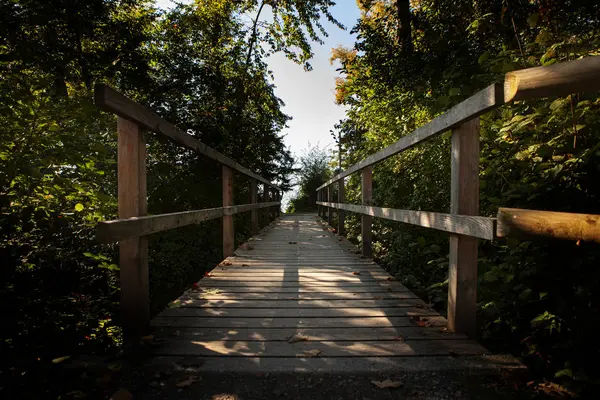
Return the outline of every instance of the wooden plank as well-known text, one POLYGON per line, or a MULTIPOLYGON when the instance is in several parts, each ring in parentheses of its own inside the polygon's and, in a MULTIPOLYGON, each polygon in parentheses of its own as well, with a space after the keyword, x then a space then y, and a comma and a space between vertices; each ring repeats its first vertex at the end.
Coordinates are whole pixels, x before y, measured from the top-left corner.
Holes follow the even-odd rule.
MULTIPOLYGON (((233 217, 230 215, 224 215, 222 221, 223 258, 226 258, 234 254, 234 232, 233 217)), ((233 205, 233 174, 231 168, 224 165, 222 167, 222 197, 223 207, 229 207, 233 205)))
MULTIPOLYGON (((250 204, 258 204, 258 195, 257 180, 251 177, 250 182, 250 204)), ((251 234, 256 235, 259 231, 258 213, 257 209, 253 209, 251 215, 251 234)))
MULTIPOLYGON (((362 253, 364 257, 371 258, 372 256, 372 216, 368 215, 361 215, 361 233, 362 253)), ((371 206, 373 201, 372 188, 372 167, 367 167, 361 171, 361 180, 362 206, 371 206)))
POLYGON ((448 214, 435 212, 407 210, 347 204, 331 203, 322 203, 330 207, 345 210, 352 212, 379 218, 411 224, 438 230, 490 240, 495 239, 495 231, 496 219, 478 216, 448 214))
POLYGON ((300 276, 296 273, 290 273, 285 276, 273 276, 235 275, 230 276, 226 275, 212 275, 203 279, 203 281, 210 282, 256 282, 260 283, 267 282, 292 283, 319 283, 324 282, 347 283, 374 283, 387 280, 390 276, 386 275, 371 277, 365 275, 357 276, 353 276, 352 274, 344 276, 328 275, 313 276, 309 275, 300 276))
MULTIPOLYGON (((406 316, 402 317, 370 317, 348 318, 276 318, 210 317, 205 318, 189 317, 157 317, 152 320, 152 326, 157 327, 188 327, 225 328, 341 328, 394 327, 404 327, 417 326, 413 318, 406 316)), ((426 317, 425 325, 432 326, 442 327, 446 326, 446 320, 441 317, 433 317, 426 317)))
POLYGON ((162 311, 158 317, 195 317, 199 318, 214 317, 228 317, 235 318, 239 317, 250 318, 308 318, 312 317, 331 318, 364 317, 391 317, 414 316, 437 316, 437 313, 423 308, 414 307, 370 308, 359 309, 337 308, 297 308, 293 309, 261 308, 189 308, 182 307, 178 308, 169 308, 162 311))
POLYGON ((138 217, 134 217, 102 222, 98 223, 96 227, 96 240, 100 243, 110 243, 137 236, 147 235, 219 218, 224 216, 272 206, 275 203, 258 203, 256 204, 249 204, 189 211, 138 217))
POLYGON ((577 60, 559 63, 549 66, 535 67, 507 73, 504 80, 504 101, 506 102, 553 96, 564 96, 572 93, 600 91, 600 57, 593 56, 577 60))
POLYGON ((589 241, 600 243, 600 215, 571 213, 509 208, 499 208, 497 216, 498 221, 497 232, 497 237, 515 237, 527 239, 538 237, 552 238, 576 241, 580 240, 589 241))
POLYGON ((342 288, 365 287, 392 287, 396 285, 401 285, 398 283, 392 284, 385 281, 357 282, 303 282, 299 283, 289 282, 263 282, 219 281, 203 279, 197 283, 205 287, 270 287, 291 287, 300 288, 307 287, 305 288, 314 287, 335 287, 342 288))
MULTIPOLYGON (((478 242, 476 237, 450 234, 450 247, 448 285, 448 328, 453 332, 464 333, 473 338, 476 336, 477 267, 478 249, 478 242)), ((479 215, 479 147, 480 125, 478 117, 462 124, 453 131, 451 145, 451 214, 479 215)))
POLYGON ((322 308, 341 309, 352 308, 350 309, 366 308, 408 308, 406 307, 426 308, 426 304, 422 301, 417 299, 407 300, 392 299, 380 300, 300 300, 296 298, 270 299, 257 299, 251 300, 247 299, 239 300, 209 299, 196 299, 182 296, 173 308, 200 308, 229 309, 233 308, 250 309, 317 309, 322 308))
MULTIPOLYGON (((149 300, 149 279, 147 238, 136 236, 120 242, 119 247, 120 280, 121 288, 121 312, 126 346, 134 345, 147 329, 150 321, 149 300)), ((118 136, 118 210, 120 218, 136 217, 147 213, 146 182, 146 149, 143 134, 136 124, 123 118, 118 118, 117 124, 118 136)))
MULTIPOLYGON (((345 211, 342 209, 338 209, 338 229, 337 233, 341 236, 345 236, 346 232, 345 231, 345 211)), ((344 177, 338 181, 338 203, 344 203, 345 193, 345 188, 344 177)))
POLYGON ((220 153, 181 130, 144 107, 126 97, 112 88, 104 84, 96 84, 94 88, 94 100, 97 107, 105 111, 111 112, 119 116, 134 122, 143 127, 166 136, 177 143, 233 169, 249 177, 257 180, 266 184, 271 184, 266 179, 246 168, 230 158, 220 153))
POLYGON ((346 170, 338 174, 319 187, 319 189, 323 188, 342 178, 350 175, 382 161, 411 147, 446 131, 459 124, 482 114, 504 103, 503 84, 493 84, 475 94, 452 108, 445 113, 433 119, 433 120, 404 137, 395 143, 355 164, 346 170))
POLYGON ((409 293, 410 291, 401 285, 393 287, 384 287, 380 285, 366 285, 346 287, 330 286, 277 286, 268 285, 252 286, 210 286, 200 287, 198 291, 215 291, 217 288, 220 293, 298 293, 302 294, 307 293, 315 294, 324 293, 369 293, 375 295, 379 293, 400 293, 404 292, 409 293))
POLYGON ((259 357, 263 358, 276 357, 287 357, 310 358, 302 353, 306 351, 318 350, 321 357, 384 357, 436 356, 453 354, 460 355, 478 355, 485 354, 486 350, 474 341, 468 340, 448 340, 414 341, 405 342, 396 340, 388 341, 373 341, 347 342, 341 343, 329 341, 315 342, 300 342, 292 344, 284 342, 245 342, 241 341, 234 344, 226 341, 210 341, 209 340, 170 340, 155 350, 155 354, 168 355, 182 355, 212 357, 259 357))
POLYGON ((468 338, 464 335, 450 333, 437 327, 390 327, 368 328, 356 328, 352 329, 342 328, 309 329, 301 328, 243 328, 234 330, 225 328, 178 328, 164 327, 156 329, 155 336, 180 340, 193 340, 228 341, 232 342, 243 341, 274 342, 287 342, 289 337, 296 334, 304 336, 307 342, 334 341, 384 341, 435 340, 439 339, 446 340, 463 340, 468 338))
POLYGON ((280 300, 294 300, 298 301, 319 300, 336 300, 340 301, 359 300, 397 300, 418 299, 418 297, 409 291, 393 292, 386 291, 361 293, 351 292, 286 292, 281 292, 265 291, 257 293, 248 291, 234 293, 222 291, 204 291, 188 290, 180 298, 181 301, 189 299, 194 300, 246 300, 250 301, 257 300, 261 301, 280 300))

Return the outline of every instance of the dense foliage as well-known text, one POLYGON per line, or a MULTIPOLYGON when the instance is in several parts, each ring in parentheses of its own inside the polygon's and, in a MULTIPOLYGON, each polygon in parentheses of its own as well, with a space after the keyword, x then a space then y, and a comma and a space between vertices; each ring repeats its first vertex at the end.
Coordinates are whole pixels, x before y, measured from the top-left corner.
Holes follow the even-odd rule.
MULTIPOLYGON (((354 49, 334 48, 332 59, 341 61, 343 75, 337 81, 336 101, 350 108, 341 126, 345 168, 394 142, 483 87, 499 79, 508 71, 597 55, 600 49, 600 6, 595 2, 575 0, 492 1, 436 0, 358 0, 362 15, 354 29, 357 39, 354 49)), ((600 372, 595 361, 600 351, 594 327, 598 325, 600 249, 597 244, 581 242, 533 242, 512 240, 480 244, 479 275, 479 335, 488 348, 520 355, 538 376, 596 384, 600 372)), ((482 215, 493 217, 500 206, 600 214, 600 99, 596 93, 513 103, 482 116, 480 174, 482 215)), ((449 132, 374 167, 374 202, 377 206, 449 212, 450 157, 449 132)), ((445 312, 448 262, 448 235, 407 225, 376 220, 374 227, 374 254, 408 286, 439 308, 445 312)), ((350 202, 359 203, 360 183, 357 173, 349 180, 346 195, 350 202)), ((353 216, 348 221, 349 234, 360 240, 358 220, 353 216)))
MULTIPOLYGON (((309 42, 325 34, 318 20, 324 17, 337 24, 327 9, 335 3, 325 0, 275 2, 200 0, 165 11, 156 9, 150 0, 35 1, 31 0, 0 0, 0 257, 2 261, 0 299, 4 306, 0 348, 2 356, 0 391, 21 385, 33 398, 53 392, 52 385, 29 385, 32 379, 49 379, 51 360, 57 357, 116 349, 120 340, 118 315, 119 275, 115 246, 95 245, 93 227, 98 221, 116 218, 116 117, 99 112, 92 102, 92 84, 103 81, 150 108, 179 127, 284 188, 289 188, 293 160, 279 133, 289 118, 281 110, 282 102, 274 94, 272 80, 264 60, 269 53, 282 50, 295 62, 306 64, 312 55, 309 42), (268 23, 258 18, 265 5, 272 10, 273 20, 268 23)), ((215 207, 221 204, 220 166, 152 134, 148 134, 148 207, 151 214, 215 207)), ((151 236, 150 244, 151 305, 156 312, 221 259, 220 222, 216 221, 151 236)), ((249 197, 247 179, 235 175, 235 203, 245 204, 249 197)), ((236 238, 241 239, 248 233, 249 215, 236 216, 236 238)))
POLYGON ((309 146, 300 157, 296 173, 297 183, 296 181, 297 192, 293 198, 289 202, 286 212, 290 213, 299 212, 316 211, 317 207, 316 203, 317 199, 316 189, 329 179, 329 156, 326 150, 316 146, 309 146))

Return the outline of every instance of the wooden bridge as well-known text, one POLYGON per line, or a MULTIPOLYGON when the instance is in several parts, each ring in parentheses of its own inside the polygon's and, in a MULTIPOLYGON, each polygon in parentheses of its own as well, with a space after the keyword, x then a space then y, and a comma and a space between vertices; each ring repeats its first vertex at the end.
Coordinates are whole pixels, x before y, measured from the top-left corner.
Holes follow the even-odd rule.
POLYGON ((600 216, 596 215, 499 208, 497 218, 479 217, 479 115, 509 102, 600 89, 600 56, 508 73, 502 83, 491 85, 390 146, 343 171, 318 188, 318 215, 279 215, 281 188, 214 150, 105 85, 96 86, 96 105, 118 115, 119 157, 119 219, 98 224, 98 240, 107 243, 118 241, 120 248, 122 322, 127 346, 135 346, 151 327, 160 342, 154 353, 154 362, 169 362, 183 358, 202 360, 201 369, 213 371, 346 371, 350 372, 522 368, 514 357, 491 355, 476 342, 477 256, 478 240, 493 240, 508 236, 539 236, 570 240, 600 240, 600 216), (449 232, 450 252, 447 319, 441 316, 371 260, 371 224, 373 216, 449 232), (223 207, 147 217, 146 213, 145 150, 142 129, 149 129, 222 164, 223 207), (372 206, 372 166, 451 128, 452 134, 451 213, 391 209, 372 206), (223 262, 150 322, 148 287, 147 235, 216 218, 223 219, 223 262), (233 213, 252 212, 252 230, 256 235, 234 251, 233 213), (344 212, 362 214, 362 251, 344 238, 344 212), (362 173, 362 204, 344 204, 344 178, 353 173, 362 173), (250 195, 249 204, 232 205, 234 171, 249 177, 250 195), (338 230, 330 228, 334 211, 338 214, 338 230), (266 219, 272 223, 259 232, 259 222, 266 219))

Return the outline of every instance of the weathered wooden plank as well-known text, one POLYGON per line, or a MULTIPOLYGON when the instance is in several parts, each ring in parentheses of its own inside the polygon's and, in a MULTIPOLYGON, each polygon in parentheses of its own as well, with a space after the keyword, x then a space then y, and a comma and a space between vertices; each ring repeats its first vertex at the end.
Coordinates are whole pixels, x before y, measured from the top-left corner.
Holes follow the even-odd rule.
POLYGON ((366 285, 346 287, 332 286, 283 286, 279 285, 273 286, 269 285, 251 286, 231 286, 209 286, 197 288, 199 292, 208 291, 208 292, 217 290, 221 293, 310 293, 314 294, 325 293, 369 293, 376 295, 383 293, 411 293, 408 289, 400 285, 393 287, 384 287, 380 285, 366 285))
MULTIPOLYGON (((476 237, 452 234, 449 239, 450 245, 448 285, 448 328, 453 332, 464 333, 473 338, 476 336, 477 266, 478 250, 478 242, 476 237)), ((478 215, 479 211, 479 145, 480 127, 479 118, 475 118, 457 127, 452 133, 451 168, 451 214, 478 215)))
POLYGON ((319 189, 323 188, 342 178, 350 175, 382 161, 411 147, 446 131, 459 124, 482 114, 499 105, 504 103, 503 84, 493 84, 475 94, 411 133, 393 144, 355 164, 346 170, 338 174, 319 187, 319 189))
POLYGON ((352 212, 384 219, 406 223, 453 233, 491 240, 495 239, 495 229, 496 221, 492 218, 478 216, 449 214, 443 213, 385 208, 347 204, 331 203, 320 203, 329 207, 346 210, 352 212))
POLYGON ((498 221, 497 232, 497 237, 515 237, 529 239, 537 237, 542 237, 577 241, 579 240, 592 241, 600 243, 600 215, 571 213, 509 208, 499 208, 497 217, 498 221))
POLYGON ((455 354, 459 355, 480 355, 486 353, 485 349, 475 342, 468 340, 450 340, 416 341, 404 342, 395 340, 391 341, 369 341, 339 343, 330 341, 314 342, 300 342, 292 344, 279 342, 263 342, 241 341, 234 344, 226 341, 186 340, 170 340, 155 350, 155 354, 168 355, 178 355, 234 357, 259 357, 263 358, 276 357, 289 357, 310 358, 302 352, 316 350, 320 351, 319 356, 328 357, 367 357, 376 356, 383 357, 434 356, 455 354))
POLYGON ((561 96, 581 92, 591 92, 600 90, 600 57, 595 56, 571 61, 559 63, 552 65, 525 69, 506 73, 504 81, 504 101, 506 102, 553 96, 561 96))
POLYGON ((255 204, 249 204, 190 211, 139 217, 134 217, 109 221, 104 221, 97 224, 96 229, 96 238, 99 243, 110 243, 136 236, 142 236, 160 232, 223 217, 225 215, 231 215, 252 210, 273 206, 275 203, 259 203, 255 204))
MULTIPOLYGON (((232 215, 224 215, 222 221, 222 233, 223 253, 223 257, 226 258, 234 254, 234 244, 235 240, 234 235, 234 227, 232 215)), ((223 208, 233 206, 233 172, 228 166, 222 165, 222 198, 223 208)))
POLYGON ((111 112, 119 116, 134 122, 141 126, 158 133, 165 135, 175 142, 194 151, 231 168, 247 176, 255 179, 266 184, 271 184, 266 179, 246 168, 230 158, 220 153, 181 130, 144 107, 126 97, 112 88, 104 84, 96 84, 94 88, 94 99, 96 106, 105 111, 111 112))
POLYGON ((346 292, 298 292, 262 292, 258 293, 252 292, 237 292, 235 293, 219 291, 215 292, 187 291, 179 298, 180 301, 189 300, 204 300, 211 301, 215 300, 236 301, 259 301, 263 302, 284 300, 297 301, 327 301, 331 300, 342 301, 365 300, 391 300, 398 301, 411 299, 416 300, 420 299, 412 293, 407 291, 399 292, 368 292, 364 293, 346 292))
MULTIPOLYGON (((362 253, 364 257, 371 258, 372 256, 372 217, 365 214, 361 216, 361 233, 362 253)), ((362 205, 366 207, 371 206, 373 201, 372 186, 372 167, 369 166, 362 170, 361 175, 361 191, 362 205)))
MULTIPOLYGON (((211 317, 204 318, 184 317, 157 317, 152 320, 152 326, 158 327, 162 326, 179 327, 232 328, 331 328, 402 327, 417 326, 413 317, 369 317, 347 318, 275 318, 211 317)), ((435 326, 442 327, 446 326, 446 321, 441 317, 427 317, 424 323, 428 326, 435 326)))
POLYGON ((169 308, 162 311, 158 316, 163 317, 233 317, 256 318, 274 318, 278 317, 293 318, 307 318, 312 317, 335 318, 360 317, 390 317, 413 316, 436 316, 438 314, 425 308, 411 307, 371 308, 360 308, 356 309, 348 308, 295 308, 291 309, 287 308, 283 309, 273 308, 192 308, 181 307, 177 308, 169 308))
POLYGON ((156 336, 181 340, 237 341, 286 342, 292 335, 303 335, 306 342, 335 341, 372 341, 385 340, 389 341, 428 340, 462 340, 467 339, 466 335, 453 334, 437 327, 391 327, 369 328, 356 328, 352 329, 342 328, 309 329, 301 328, 243 328, 239 329, 215 328, 180 328, 162 327, 155 330, 156 336))
POLYGON ((216 309, 225 308, 259 309, 263 308, 272 309, 291 309, 324 308, 349 308, 353 309, 368 308, 379 308, 406 307, 426 308, 426 304, 419 299, 405 300, 393 299, 377 300, 300 300, 297 298, 259 299, 250 300, 250 299, 229 300, 219 299, 196 299, 182 296, 173 308, 212 308, 216 309))
MULTIPOLYGON (((327 208, 327 222, 330 227, 332 225, 333 217, 333 209, 331 208, 327 208)), ((332 197, 332 191, 333 193, 332 186, 330 185, 328 186, 327 187, 327 200, 328 202, 331 201, 332 197)))
MULTIPOLYGON (((121 288, 121 306, 125 339, 126 345, 133 345, 149 326, 150 317, 149 304, 149 279, 147 238, 136 236, 120 242, 119 249, 120 278, 121 288)), ((121 218, 137 217, 145 215, 147 211, 146 184, 146 151, 143 133, 136 124, 123 118, 118 118, 117 124, 118 136, 118 211, 121 218)))
POLYGON ((374 277, 362 276, 355 276, 351 274, 348 276, 322 275, 318 276, 299 276, 295 273, 288 273, 287 276, 277 277, 261 276, 247 275, 249 276, 238 275, 229 277, 225 275, 212 275, 204 278, 202 283, 215 282, 231 282, 231 281, 248 283, 255 282, 259 283, 268 282, 291 283, 348 283, 374 283, 387 280, 389 276, 374 277))
POLYGON ((219 281, 204 279, 198 282, 198 285, 205 287, 285 287, 304 288, 317 287, 321 288, 328 287, 348 288, 363 287, 368 287, 375 288, 379 287, 392 288, 395 286, 401 287, 399 283, 392 285, 384 281, 358 282, 302 282, 298 283, 292 282, 265 282, 219 281))

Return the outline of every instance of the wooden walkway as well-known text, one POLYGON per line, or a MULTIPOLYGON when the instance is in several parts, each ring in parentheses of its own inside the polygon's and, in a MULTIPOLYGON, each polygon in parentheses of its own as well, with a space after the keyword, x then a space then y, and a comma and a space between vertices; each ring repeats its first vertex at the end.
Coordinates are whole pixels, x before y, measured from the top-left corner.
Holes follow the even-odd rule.
POLYGON ((465 336, 446 333, 446 321, 406 288, 373 262, 361 257, 350 242, 334 234, 315 215, 287 215, 274 222, 224 261, 199 282, 197 288, 186 292, 152 321, 156 337, 161 340, 152 359, 157 362, 172 362, 184 359, 202 370, 248 372, 293 372, 306 371, 362 373, 366 372, 474 369, 521 368, 520 364, 512 357, 487 355, 487 350, 465 336))

